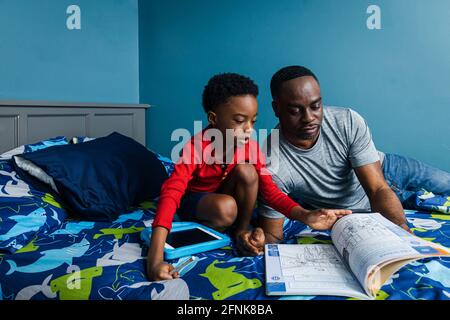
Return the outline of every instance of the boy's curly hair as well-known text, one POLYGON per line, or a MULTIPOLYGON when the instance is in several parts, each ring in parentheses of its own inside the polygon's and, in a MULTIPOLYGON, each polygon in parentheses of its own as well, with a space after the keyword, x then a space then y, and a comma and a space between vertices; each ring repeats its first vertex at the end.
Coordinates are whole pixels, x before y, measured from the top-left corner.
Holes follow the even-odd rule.
POLYGON ((217 107, 226 103, 230 97, 244 95, 251 95, 256 98, 259 92, 258 87, 250 78, 236 73, 222 73, 214 76, 210 79, 204 89, 202 97, 202 101, 205 112, 213 111, 217 107))

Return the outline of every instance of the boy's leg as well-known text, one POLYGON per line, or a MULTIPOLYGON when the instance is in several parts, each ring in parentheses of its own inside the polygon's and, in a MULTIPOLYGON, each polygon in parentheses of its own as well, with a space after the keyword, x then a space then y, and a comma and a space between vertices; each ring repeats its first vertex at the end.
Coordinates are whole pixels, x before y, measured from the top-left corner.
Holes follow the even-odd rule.
MULTIPOLYGON (((195 218, 204 224, 213 228, 218 231, 223 231, 234 224, 233 235, 235 237, 241 232, 246 231, 250 222, 255 205, 258 192, 258 176, 256 170, 252 164, 239 164, 231 171, 223 182, 217 193, 203 195, 195 206, 195 218)), ((240 241, 236 241, 238 250, 241 254, 248 255, 255 255, 259 253, 256 247, 247 246, 249 243, 263 246, 264 242, 264 234, 262 229, 258 228, 252 232, 247 232, 240 241)))
POLYGON ((237 213, 238 211, 236 203, 233 197, 225 194, 211 193, 201 197, 196 206, 195 215, 196 220, 220 232, 222 232, 233 224, 236 219, 237 213))
POLYGON ((446 196, 450 195, 450 173, 433 167, 414 159, 394 154, 387 154, 383 163, 383 171, 386 181, 397 195, 405 208, 415 209, 411 207, 411 200, 416 192, 424 189, 433 193, 446 196))
POLYGON ((219 192, 232 196, 235 200, 237 204, 238 211, 236 220, 233 226, 233 234, 237 247, 238 252, 242 255, 256 255, 262 252, 264 244, 264 233, 261 228, 257 228, 252 231, 248 230, 255 206, 258 193, 258 175, 253 164, 238 164, 229 174, 222 184, 220 188, 219 192))
POLYGON ((220 192, 231 196, 236 200, 238 211, 236 220, 234 224, 234 228, 236 232, 248 230, 247 229, 249 225, 256 202, 258 191, 258 175, 255 168, 252 164, 238 164, 229 174, 227 178, 223 182, 220 188, 220 192))

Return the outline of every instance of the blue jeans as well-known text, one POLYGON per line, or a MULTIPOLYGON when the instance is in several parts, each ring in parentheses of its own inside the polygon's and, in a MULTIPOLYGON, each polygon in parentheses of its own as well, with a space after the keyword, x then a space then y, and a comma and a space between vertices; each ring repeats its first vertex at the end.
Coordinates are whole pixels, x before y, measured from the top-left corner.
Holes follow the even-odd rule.
POLYGON ((405 209, 416 209, 414 200, 416 192, 424 189, 437 195, 450 196, 450 173, 433 167, 414 159, 394 154, 385 154, 385 158, 382 167, 385 179, 390 187, 397 195, 405 209))

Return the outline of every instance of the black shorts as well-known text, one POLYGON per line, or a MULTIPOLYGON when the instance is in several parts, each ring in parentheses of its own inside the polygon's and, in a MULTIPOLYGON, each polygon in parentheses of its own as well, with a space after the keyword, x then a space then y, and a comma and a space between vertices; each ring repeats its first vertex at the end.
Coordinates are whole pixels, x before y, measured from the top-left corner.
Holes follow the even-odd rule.
POLYGON ((197 207, 200 200, 205 196, 211 194, 215 194, 212 192, 191 192, 187 191, 184 195, 181 200, 180 204, 180 208, 177 210, 177 214, 182 221, 187 221, 200 222, 197 218, 197 207))

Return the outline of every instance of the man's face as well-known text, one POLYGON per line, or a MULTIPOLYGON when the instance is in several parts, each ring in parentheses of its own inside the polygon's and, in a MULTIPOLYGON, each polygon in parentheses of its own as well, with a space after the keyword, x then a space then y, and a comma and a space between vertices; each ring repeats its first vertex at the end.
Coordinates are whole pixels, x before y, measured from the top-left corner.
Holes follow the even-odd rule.
POLYGON ((314 78, 310 76, 304 76, 287 81, 283 83, 278 94, 272 104, 276 115, 279 119, 281 128, 283 133, 289 141, 301 147, 309 148, 313 146, 319 135, 323 117, 323 110, 320 86, 314 78))

